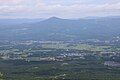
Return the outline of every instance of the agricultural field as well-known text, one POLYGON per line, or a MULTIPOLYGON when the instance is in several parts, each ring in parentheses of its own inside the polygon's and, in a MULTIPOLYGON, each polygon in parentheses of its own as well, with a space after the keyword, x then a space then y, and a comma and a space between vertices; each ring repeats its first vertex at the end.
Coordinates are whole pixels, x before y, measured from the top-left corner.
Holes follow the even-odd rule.
POLYGON ((103 46, 99 45, 95 45, 85 44, 72 44, 74 45, 68 44, 46 44, 42 45, 43 48, 47 48, 56 49, 70 49, 81 50, 94 51, 110 51, 115 50, 115 49, 119 51, 120 49, 120 47, 114 48, 113 50, 112 46, 108 46, 104 45, 105 46, 101 45, 103 46))

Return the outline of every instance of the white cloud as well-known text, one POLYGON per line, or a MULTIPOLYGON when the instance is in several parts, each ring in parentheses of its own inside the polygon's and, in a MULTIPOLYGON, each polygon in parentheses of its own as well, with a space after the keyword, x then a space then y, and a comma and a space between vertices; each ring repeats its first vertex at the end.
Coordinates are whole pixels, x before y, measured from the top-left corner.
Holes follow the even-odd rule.
POLYGON ((26 0, 0 0, 0 5, 17 5, 21 4, 26 0))
POLYGON ((69 3, 70 3, 69 5, 64 2, 66 1, 62 0, 58 2, 57 0, 50 0, 52 1, 56 1, 51 3, 53 4, 51 4, 48 2, 49 3, 45 3, 44 0, 0 0, 0 17, 4 18, 5 16, 5 18, 10 17, 28 17, 32 18, 37 17, 44 17, 55 16, 71 18, 76 17, 76 18, 88 16, 95 16, 99 15, 97 16, 110 15, 119 15, 120 13, 120 1, 118 0, 105 0, 101 3, 97 2, 98 1, 94 2, 96 0, 69 0, 68 4, 69 3), (10 15, 7 15, 8 13, 10 15), (4 15, 5 13, 6 15, 4 15))

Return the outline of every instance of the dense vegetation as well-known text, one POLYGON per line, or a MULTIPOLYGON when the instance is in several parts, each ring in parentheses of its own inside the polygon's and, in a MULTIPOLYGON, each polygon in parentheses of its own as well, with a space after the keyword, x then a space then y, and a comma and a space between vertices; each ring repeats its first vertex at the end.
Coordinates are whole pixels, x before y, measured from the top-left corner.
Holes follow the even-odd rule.
POLYGON ((0 72, 1 70, 4 74, 5 80, 46 80, 57 80, 61 79, 72 80, 119 80, 120 78, 120 69, 107 67, 101 64, 103 62, 88 60, 67 60, 63 62, 48 62, 44 61, 38 62, 33 62, 17 61, 2 61, 1 59, 0 64, 0 72))

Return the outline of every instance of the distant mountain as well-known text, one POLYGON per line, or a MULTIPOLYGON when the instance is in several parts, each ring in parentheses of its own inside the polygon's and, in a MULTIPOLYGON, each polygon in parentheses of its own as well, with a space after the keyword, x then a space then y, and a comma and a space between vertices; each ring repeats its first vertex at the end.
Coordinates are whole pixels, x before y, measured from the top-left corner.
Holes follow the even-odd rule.
POLYGON ((0 25, 13 25, 17 24, 30 23, 41 22, 39 21, 45 20, 41 18, 39 19, 0 19, 0 25))
POLYGON ((101 17, 97 17, 93 16, 95 17, 86 17, 83 19, 98 19, 109 18, 120 18, 120 16, 111 16, 101 17))
MULTIPOLYGON (((112 38, 112 37, 120 34, 120 18, 106 18, 90 19, 81 19, 77 20, 63 19, 55 17, 51 17, 51 18, 44 20, 36 22, 32 21, 34 22, 27 23, 17 24, 6 26, 5 27, 1 25, 0 28, 0 35, 1 39, 21 40, 27 40, 31 39, 40 40, 73 40, 90 39, 108 39, 112 38)), ((7 20, 6 23, 7 25, 7 20)))

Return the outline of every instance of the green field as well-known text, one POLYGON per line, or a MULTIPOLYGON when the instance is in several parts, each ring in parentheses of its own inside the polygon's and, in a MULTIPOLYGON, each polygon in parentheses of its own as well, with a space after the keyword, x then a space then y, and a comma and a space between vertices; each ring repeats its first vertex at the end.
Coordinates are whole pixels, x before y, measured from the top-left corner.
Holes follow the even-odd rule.
POLYGON ((110 48, 110 46, 98 46, 86 44, 78 44, 74 45, 64 44, 46 44, 42 45, 43 48, 47 48, 58 49, 70 49, 81 50, 94 51, 105 51, 105 50, 110 48))

